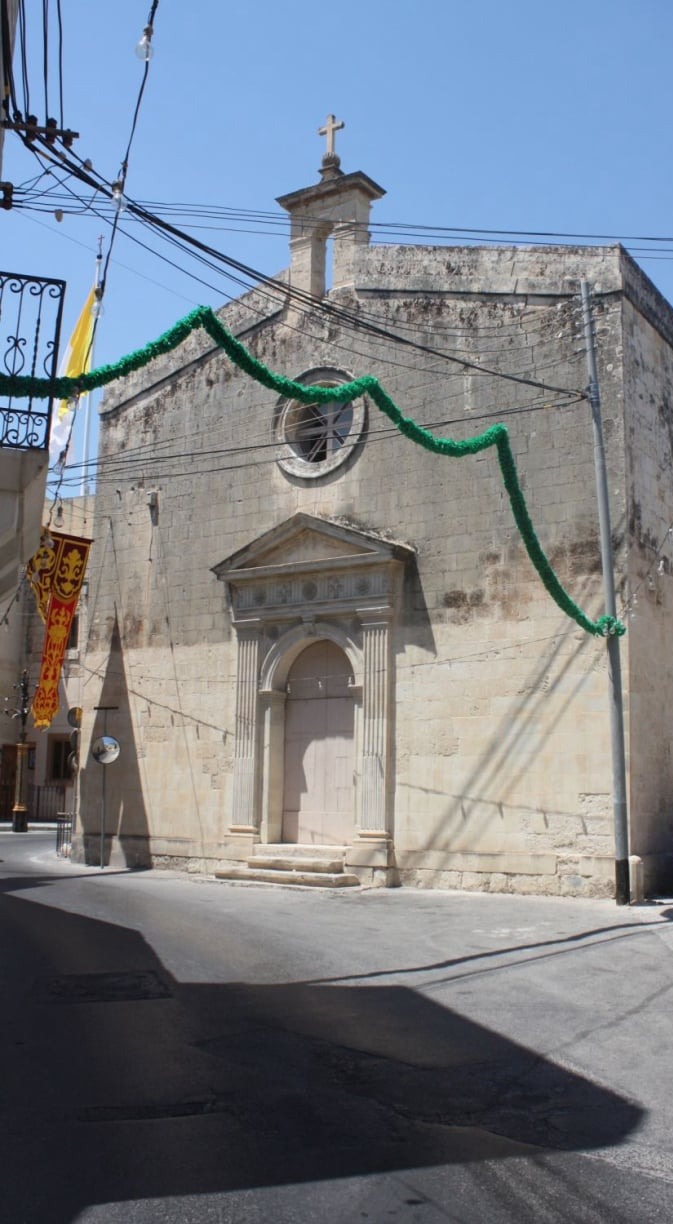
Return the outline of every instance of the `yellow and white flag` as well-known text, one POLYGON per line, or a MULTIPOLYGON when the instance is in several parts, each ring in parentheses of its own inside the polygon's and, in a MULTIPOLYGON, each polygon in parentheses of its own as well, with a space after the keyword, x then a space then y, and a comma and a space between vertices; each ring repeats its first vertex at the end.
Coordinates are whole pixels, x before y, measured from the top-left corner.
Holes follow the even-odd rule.
MULTIPOLYGON (((93 307, 95 300, 95 286, 92 286, 73 331, 59 368, 59 375, 63 377, 75 377, 90 370, 92 357, 92 342, 94 323, 93 307)), ((60 400, 52 413, 50 437, 50 463, 56 463, 67 445, 73 415, 79 399, 60 400)))

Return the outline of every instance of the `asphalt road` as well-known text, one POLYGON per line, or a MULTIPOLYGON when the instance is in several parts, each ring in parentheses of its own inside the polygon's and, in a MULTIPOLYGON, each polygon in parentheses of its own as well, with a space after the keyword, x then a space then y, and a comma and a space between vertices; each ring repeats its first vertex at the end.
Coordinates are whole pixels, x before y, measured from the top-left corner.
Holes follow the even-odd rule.
POLYGON ((288 1224, 300 1221, 487 1224, 664 1224, 673 1218, 672 1081, 673 906, 664 903, 625 911, 607 903, 393 890, 329 892, 231 884, 166 872, 104 872, 55 859, 52 833, 0 834, 0 1221, 15 1224, 288 1224))

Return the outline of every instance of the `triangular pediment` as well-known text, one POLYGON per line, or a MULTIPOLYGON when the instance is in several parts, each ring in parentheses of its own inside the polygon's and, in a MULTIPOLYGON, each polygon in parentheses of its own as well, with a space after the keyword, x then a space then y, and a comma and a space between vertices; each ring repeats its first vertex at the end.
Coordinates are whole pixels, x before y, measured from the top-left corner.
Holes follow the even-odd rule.
POLYGON ((382 539, 375 535, 347 525, 300 513, 270 531, 265 533, 214 567, 216 577, 234 580, 275 571, 337 566, 403 560, 414 551, 407 546, 382 539))
POLYGON ((267 549, 256 552, 254 563, 260 565, 290 563, 319 560, 332 560, 337 557, 360 555, 367 550, 360 545, 345 539, 333 537, 310 527, 292 534, 288 539, 274 543, 267 549))

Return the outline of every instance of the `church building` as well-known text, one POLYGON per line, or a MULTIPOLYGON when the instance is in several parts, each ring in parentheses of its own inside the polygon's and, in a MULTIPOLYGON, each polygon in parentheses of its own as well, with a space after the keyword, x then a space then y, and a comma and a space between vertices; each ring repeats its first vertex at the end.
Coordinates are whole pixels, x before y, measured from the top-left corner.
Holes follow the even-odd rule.
MULTIPOLYGON (((614 835, 606 642, 560 608, 531 562, 493 446, 455 458, 421 445, 380 410, 371 394, 306 402, 262 384, 199 330, 173 352, 111 386, 102 403, 93 547, 89 573, 79 811, 72 857, 107 862, 180 866, 229 878, 607 896, 614 888, 614 835), (101 767, 89 747, 105 731, 120 742, 119 760, 101 767)), ((335 388, 365 375, 375 376, 399 411, 434 437, 467 440, 505 423, 530 521, 556 579, 592 623, 605 612, 580 284, 591 285, 605 441, 621 642, 628 773, 629 853, 641 859, 647 891, 671 886, 673 860, 673 767, 668 713, 673 707, 673 311, 622 247, 397 245, 371 240, 370 212, 385 191, 365 173, 341 171, 331 119, 318 183, 278 198, 291 223, 289 269, 222 308, 217 317, 261 366, 306 387, 335 388)))

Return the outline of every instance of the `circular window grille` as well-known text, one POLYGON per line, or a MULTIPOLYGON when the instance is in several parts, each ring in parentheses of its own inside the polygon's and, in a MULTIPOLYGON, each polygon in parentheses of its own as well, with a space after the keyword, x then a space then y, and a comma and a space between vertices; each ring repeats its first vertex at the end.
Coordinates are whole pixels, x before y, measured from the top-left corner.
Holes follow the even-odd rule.
MULTIPOLYGON (((317 478, 329 472, 346 460, 362 437, 365 421, 365 408, 362 400, 343 403, 334 400, 305 404, 290 400, 282 408, 278 422, 277 438, 282 447, 279 464, 287 473, 307 479, 317 478)), ((345 376, 338 380, 314 379, 316 386, 334 386, 349 379, 345 376)))

